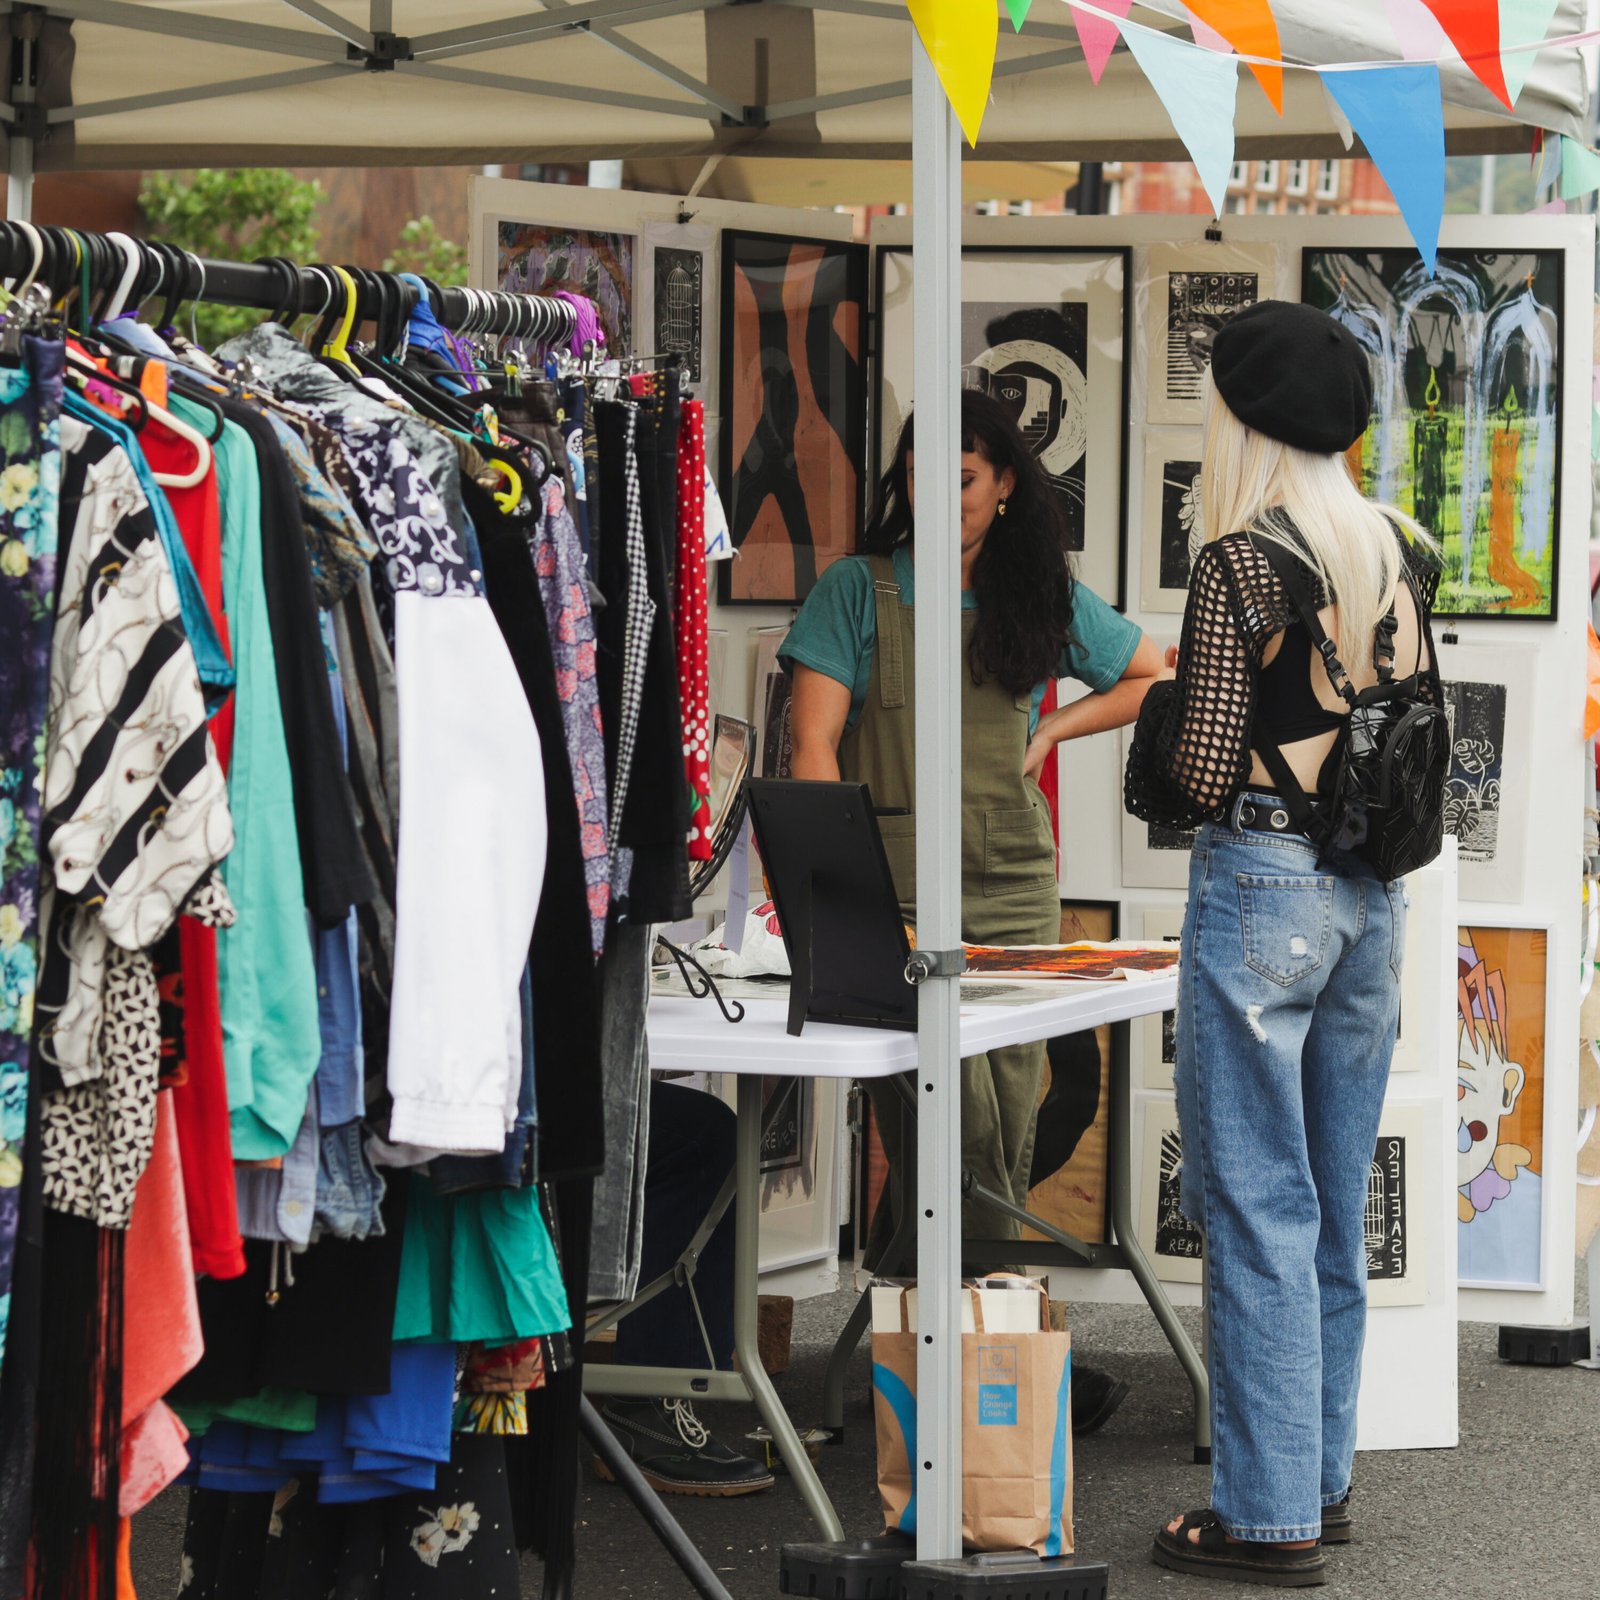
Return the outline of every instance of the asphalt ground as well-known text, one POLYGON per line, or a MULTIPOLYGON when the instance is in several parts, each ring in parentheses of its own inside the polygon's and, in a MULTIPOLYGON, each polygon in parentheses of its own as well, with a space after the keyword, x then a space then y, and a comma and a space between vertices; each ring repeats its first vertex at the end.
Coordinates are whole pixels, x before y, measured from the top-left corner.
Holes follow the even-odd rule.
MULTIPOLYGON (((1509 1366, 1497 1358, 1497 1327, 1467 1323, 1460 1326, 1461 1443, 1457 1449, 1358 1455, 1354 1498, 1355 1543, 1329 1551, 1328 1600, 1397 1596, 1409 1600, 1590 1600, 1600 1592, 1600 1371, 1509 1366)), ((1262 1590, 1168 1574, 1148 1560, 1152 1531, 1170 1515, 1207 1502, 1208 1471, 1191 1463, 1189 1391, 1151 1316, 1143 1307, 1078 1306, 1071 1315, 1076 1356, 1129 1380, 1132 1393, 1108 1426, 1075 1447, 1075 1515, 1078 1550, 1110 1563, 1110 1594, 1117 1600, 1229 1599, 1262 1590)), ((669 1504, 736 1600, 776 1597, 781 1545, 816 1537, 794 1485, 782 1476, 772 1491, 732 1501, 673 1497, 669 1504)), ((580 1499, 579 1564, 574 1600, 676 1600, 694 1593, 618 1487, 597 1482, 586 1471, 580 1499)), ((863 1344, 849 1372, 845 1435, 820 1458, 824 1481, 851 1537, 879 1532, 868 1356, 863 1344)), ((800 1427, 819 1420, 823 1363, 852 1298, 840 1293, 797 1306, 790 1370, 777 1381, 785 1404, 800 1427)), ((177 1592, 185 1495, 174 1490, 135 1519, 132 1561, 140 1600, 164 1600, 177 1592)), ((749 1407, 708 1404, 700 1414, 729 1443, 759 1422, 749 1407)), ((542 1587, 539 1565, 524 1564, 522 1594, 536 1600, 542 1587)), ((1588 1315, 1580 1268, 1580 1316, 1588 1315)))

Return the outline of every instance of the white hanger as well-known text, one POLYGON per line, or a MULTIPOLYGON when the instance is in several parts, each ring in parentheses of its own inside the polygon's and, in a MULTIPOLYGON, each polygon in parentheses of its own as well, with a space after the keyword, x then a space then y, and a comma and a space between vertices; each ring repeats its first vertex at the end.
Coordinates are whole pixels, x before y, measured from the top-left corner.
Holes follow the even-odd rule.
POLYGON ((106 238, 115 243, 125 258, 125 270, 116 290, 108 302, 102 317, 102 322, 109 322, 118 316, 123 310, 143 263, 138 247, 134 240, 124 233, 114 231, 107 234, 106 238))
MULTIPOLYGON (((13 292, 18 297, 24 296, 32 285, 42 264, 44 253, 42 236, 31 222, 18 221, 15 225, 21 229, 30 242, 32 254, 32 261, 25 279, 13 292)), ((10 287, 10 279, 6 285, 10 287)))
MULTIPOLYGON (((154 481, 165 487, 176 488, 194 487, 203 481, 212 468, 213 456, 209 441, 200 432, 165 408, 141 394, 141 400, 148 415, 160 423, 176 436, 194 447, 197 458, 196 466, 187 473, 177 474, 152 471, 154 481)), ((67 363, 92 380, 104 376, 92 361, 69 348, 67 352, 67 363)))

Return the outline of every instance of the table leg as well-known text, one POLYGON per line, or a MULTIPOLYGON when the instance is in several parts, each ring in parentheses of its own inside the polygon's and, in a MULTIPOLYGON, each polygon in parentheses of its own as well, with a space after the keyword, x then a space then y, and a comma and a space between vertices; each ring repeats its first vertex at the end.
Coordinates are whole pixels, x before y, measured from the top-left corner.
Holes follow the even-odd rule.
POLYGON ((1117 1125, 1111 1147, 1110 1222, 1121 1253, 1192 1385, 1195 1408, 1195 1460, 1209 1461, 1211 1440, 1208 1385, 1205 1368, 1141 1248, 1134 1228, 1131 1187, 1133 1128, 1129 1058, 1130 1022, 1122 1021, 1111 1026, 1111 1115, 1117 1125))
POLYGON ((824 1540, 836 1542, 844 1538, 842 1526, 811 1461, 759 1358, 758 1335, 760 1181, 760 1145, 762 1122, 762 1078, 751 1073, 738 1076, 735 1218, 734 1341, 740 1372, 761 1415, 824 1540))

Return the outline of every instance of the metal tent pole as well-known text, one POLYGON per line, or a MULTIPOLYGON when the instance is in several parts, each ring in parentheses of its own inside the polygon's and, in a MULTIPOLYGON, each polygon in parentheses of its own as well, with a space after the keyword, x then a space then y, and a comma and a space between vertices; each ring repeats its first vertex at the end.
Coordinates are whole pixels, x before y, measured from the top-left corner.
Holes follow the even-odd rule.
MULTIPOLYGON (((916 644, 917 938, 921 951, 957 951, 960 941, 959 467, 960 153, 956 120, 926 50, 914 34, 912 129, 916 439, 916 644)), ((920 989, 918 1017, 918 1247, 919 1319, 916 1487, 918 1560, 952 1559, 961 1555, 961 1433, 959 985, 954 977, 933 977, 920 989)))
POLYGON ((37 91, 40 16, 35 12, 18 18, 13 31, 12 54, 8 70, 7 96, 12 113, 8 126, 7 219, 14 221, 32 221, 36 124, 34 109, 37 91))

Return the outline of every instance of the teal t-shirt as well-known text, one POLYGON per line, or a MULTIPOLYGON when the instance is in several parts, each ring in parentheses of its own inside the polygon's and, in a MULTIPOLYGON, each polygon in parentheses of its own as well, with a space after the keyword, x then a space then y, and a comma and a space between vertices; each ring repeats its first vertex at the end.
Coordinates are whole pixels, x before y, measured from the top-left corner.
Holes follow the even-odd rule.
MULTIPOLYGON (((826 569, 802 607, 778 652, 786 666, 799 663, 848 687, 852 695, 846 730, 858 722, 868 690, 876 638, 876 610, 870 564, 864 556, 836 561, 826 569)), ((1071 640, 1058 662, 1057 678, 1076 678, 1095 692, 1107 691, 1119 681, 1137 649, 1142 631, 1080 582, 1075 585, 1071 640)), ((914 562, 909 548, 902 546, 893 551, 894 570, 906 604, 914 602, 914 562)), ((1030 734, 1037 725, 1047 684, 1042 682, 1033 689, 1030 734)), ((961 594, 962 609, 977 609, 977 593, 969 590, 961 594)))

